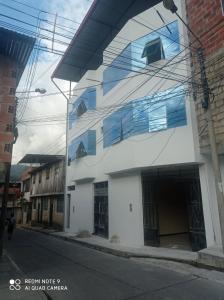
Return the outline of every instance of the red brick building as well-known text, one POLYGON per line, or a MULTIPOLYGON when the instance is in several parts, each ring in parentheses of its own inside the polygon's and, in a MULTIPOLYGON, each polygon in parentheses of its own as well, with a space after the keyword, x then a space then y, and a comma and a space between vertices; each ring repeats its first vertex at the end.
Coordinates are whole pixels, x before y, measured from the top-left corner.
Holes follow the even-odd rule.
MULTIPOLYGON (((188 23, 193 32, 198 36, 202 44, 204 51, 206 68, 210 91, 211 105, 214 123, 217 144, 219 153, 224 155, 224 75, 224 6, 224 0, 186 0, 186 11, 188 23)), ((201 105, 202 95, 199 86, 195 91, 196 97, 196 107, 200 140, 200 144, 201 152, 206 154, 209 150, 209 143, 204 110, 201 105)), ((190 40, 193 44, 192 50, 192 60, 193 64, 194 80, 196 83, 200 83, 198 63, 197 55, 194 49, 200 45, 191 34, 189 34, 190 40)))
POLYGON ((17 86, 18 86, 21 76, 24 70, 34 45, 35 39, 23 35, 0 27, 0 98, 0 165, 2 164, 11 162, 12 148, 12 144, 16 135, 15 128, 16 99, 15 95, 17 86))

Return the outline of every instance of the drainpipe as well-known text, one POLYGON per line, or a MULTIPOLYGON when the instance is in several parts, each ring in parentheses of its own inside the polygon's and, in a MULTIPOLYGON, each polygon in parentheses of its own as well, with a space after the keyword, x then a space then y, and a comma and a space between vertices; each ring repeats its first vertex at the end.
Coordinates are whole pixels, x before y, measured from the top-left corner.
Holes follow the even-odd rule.
MULTIPOLYGON (((63 229, 65 232, 67 225, 66 223, 67 219, 67 175, 68 157, 68 119, 69 107, 69 103, 71 96, 71 80, 70 82, 69 93, 69 97, 66 96, 66 95, 60 88, 54 80, 55 79, 51 77, 51 80, 52 82, 64 97, 66 100, 67 105, 66 116, 66 144, 65 163, 65 176, 64 195, 64 214, 63 229)), ((69 225, 70 227, 70 224, 69 225)))

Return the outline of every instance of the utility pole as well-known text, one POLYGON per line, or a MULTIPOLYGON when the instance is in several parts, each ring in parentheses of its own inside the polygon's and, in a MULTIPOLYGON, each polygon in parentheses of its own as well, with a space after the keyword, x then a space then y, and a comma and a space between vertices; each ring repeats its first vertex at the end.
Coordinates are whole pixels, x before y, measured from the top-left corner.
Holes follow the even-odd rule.
POLYGON ((173 0, 163 0, 164 7, 177 15, 177 16, 189 31, 196 39, 201 46, 196 49, 197 54, 200 71, 200 75, 201 79, 203 94, 202 106, 204 109, 206 116, 210 146, 212 163, 213 168, 215 185, 217 200, 219 215, 220 226, 221 234, 222 251, 224 252, 224 193, 223 188, 222 177, 220 167, 218 152, 216 141, 214 126, 212 115, 210 95, 210 91, 207 77, 206 72, 204 52, 202 42, 181 17, 177 12, 177 8, 173 0))
POLYGON ((0 219, 0 258, 2 257, 3 253, 3 242, 5 226, 6 216, 7 205, 8 197, 9 186, 10 176, 11 164, 12 163, 8 162, 3 165, 5 165, 5 169, 4 171, 5 175, 4 186, 2 202, 1 214, 0 219))
POLYGON ((205 62, 203 50, 202 48, 198 48, 197 53, 200 69, 201 83, 202 81, 203 97, 202 106, 205 111, 208 128, 208 133, 210 145, 211 155, 214 174, 216 192, 218 207, 220 223, 221 236, 222 240, 222 249, 224 253, 224 199, 222 179, 219 160, 217 147, 215 135, 214 125, 212 115, 210 93, 208 82, 206 74, 205 62))

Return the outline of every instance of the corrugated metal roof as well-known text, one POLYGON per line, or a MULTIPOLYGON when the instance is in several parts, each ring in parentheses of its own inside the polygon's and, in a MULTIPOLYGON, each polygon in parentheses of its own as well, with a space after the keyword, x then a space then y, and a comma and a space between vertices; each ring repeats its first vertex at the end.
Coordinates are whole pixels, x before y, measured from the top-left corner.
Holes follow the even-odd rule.
POLYGON ((23 35, 19 33, 0 27, 0 55, 6 56, 20 64, 20 65, 22 69, 22 72, 25 67, 33 48, 35 43, 35 39, 31 37, 23 35))
POLYGON ((75 35, 71 43, 53 74, 52 77, 76 82, 80 80, 87 70, 94 70, 98 68, 102 62, 103 56, 103 52, 105 49, 118 33, 129 19, 161 2, 161 0, 127 0, 123 1, 119 0, 95 0, 89 10, 87 14, 75 35))
POLYGON ((64 157, 64 155, 55 155, 37 154, 27 154, 17 163, 35 164, 33 163, 44 164, 49 163, 54 161, 63 159, 64 157))

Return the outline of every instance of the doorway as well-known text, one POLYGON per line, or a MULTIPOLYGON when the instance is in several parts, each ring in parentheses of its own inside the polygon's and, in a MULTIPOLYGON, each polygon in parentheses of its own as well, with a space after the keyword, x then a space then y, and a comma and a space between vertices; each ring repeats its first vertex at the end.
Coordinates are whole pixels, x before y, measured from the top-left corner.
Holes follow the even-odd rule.
POLYGON ((51 227, 53 224, 53 199, 50 199, 49 203, 50 201, 49 215, 49 226, 51 227))
POLYGON ((150 245, 197 251, 206 247, 206 243, 203 212, 198 167, 191 167, 167 169, 159 169, 142 174, 143 199, 144 235, 145 245, 150 245))
POLYGON ((95 234, 103 237, 108 238, 108 182, 102 182, 98 183, 95 183, 94 186, 94 232, 95 234))

